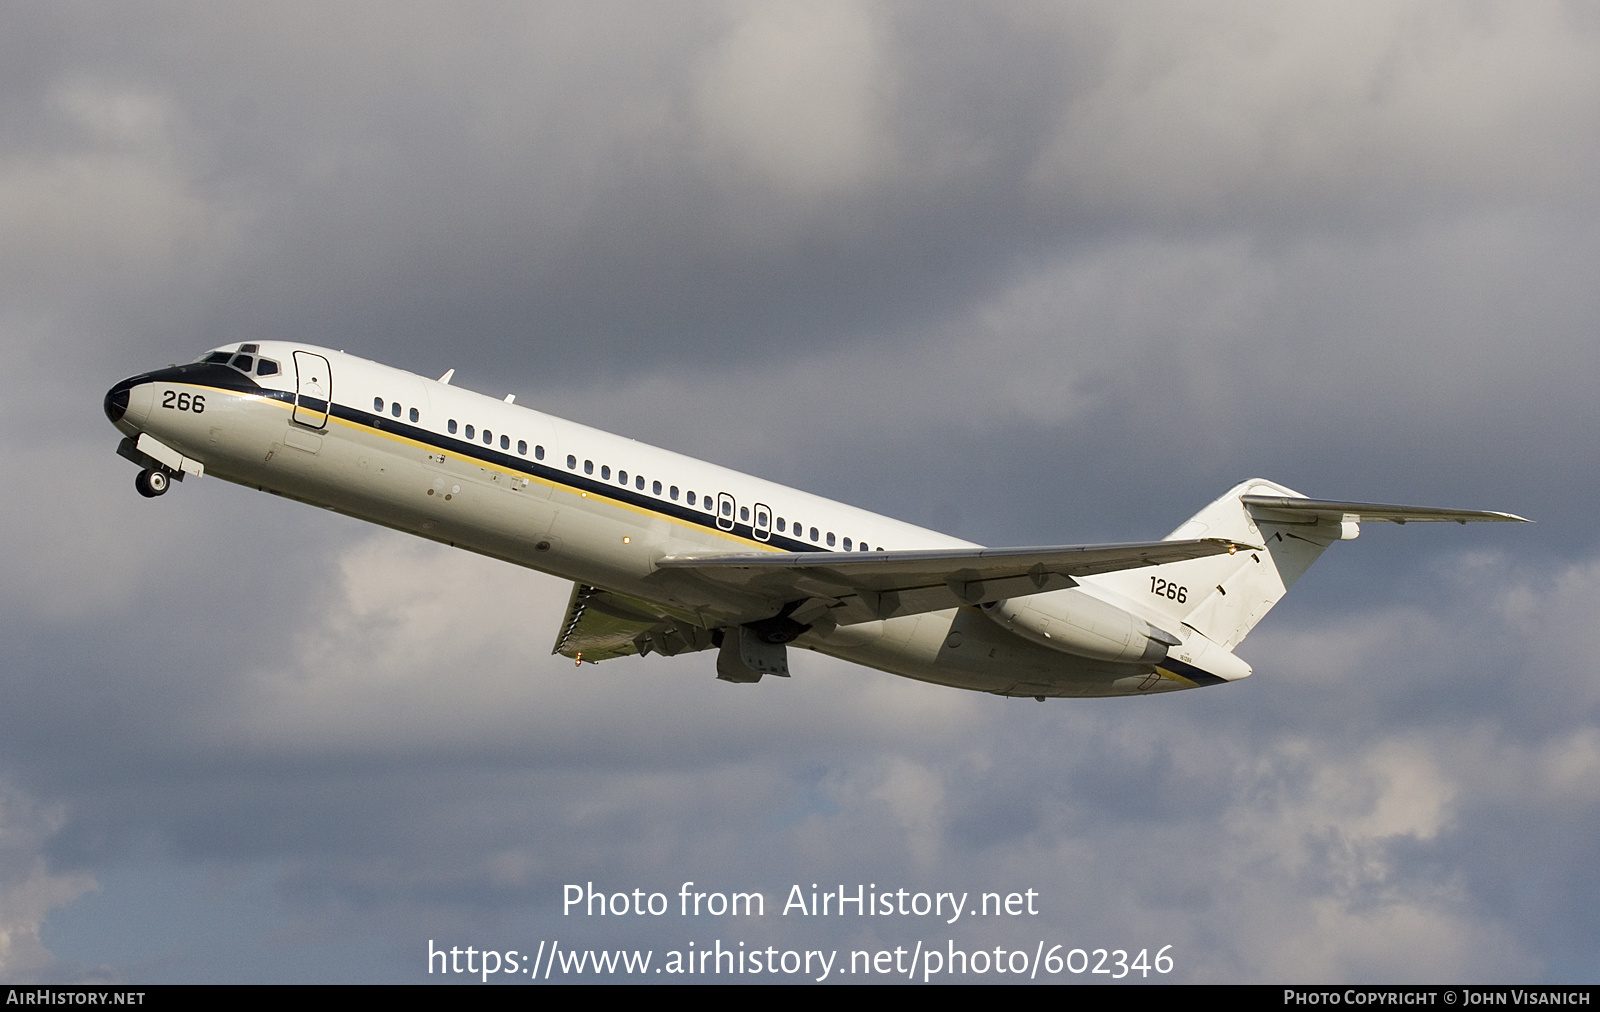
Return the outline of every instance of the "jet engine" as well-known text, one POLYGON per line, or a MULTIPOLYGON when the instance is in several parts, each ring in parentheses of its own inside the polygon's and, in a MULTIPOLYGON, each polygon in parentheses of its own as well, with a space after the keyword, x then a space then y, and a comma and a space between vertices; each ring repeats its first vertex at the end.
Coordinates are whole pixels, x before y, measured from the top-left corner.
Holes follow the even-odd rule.
POLYGON ((1181 644, 1178 638, 1123 610, 1089 595, 1077 587, 1063 590, 1010 599, 983 605, 984 612, 1001 626, 1030 641, 1066 653, 1099 660, 1133 663, 1155 663, 1165 659, 1169 649, 1181 644))

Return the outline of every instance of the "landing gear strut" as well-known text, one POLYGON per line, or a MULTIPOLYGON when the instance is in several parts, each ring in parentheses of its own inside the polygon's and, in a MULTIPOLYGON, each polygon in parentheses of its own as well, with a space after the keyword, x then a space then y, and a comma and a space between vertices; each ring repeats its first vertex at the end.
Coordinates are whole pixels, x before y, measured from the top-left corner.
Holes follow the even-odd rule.
POLYGON ((156 470, 143 470, 136 477, 135 485, 139 494, 147 498, 155 498, 165 493, 170 485, 170 479, 164 472, 156 470))

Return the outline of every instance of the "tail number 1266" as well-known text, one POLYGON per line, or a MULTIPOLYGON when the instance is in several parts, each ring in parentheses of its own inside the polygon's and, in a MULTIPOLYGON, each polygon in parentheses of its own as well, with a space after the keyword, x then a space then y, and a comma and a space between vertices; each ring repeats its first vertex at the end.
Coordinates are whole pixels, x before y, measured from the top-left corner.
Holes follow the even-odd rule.
POLYGON ((1151 594, 1181 603, 1186 603, 1187 597, 1187 588, 1163 579, 1151 576, 1151 594))

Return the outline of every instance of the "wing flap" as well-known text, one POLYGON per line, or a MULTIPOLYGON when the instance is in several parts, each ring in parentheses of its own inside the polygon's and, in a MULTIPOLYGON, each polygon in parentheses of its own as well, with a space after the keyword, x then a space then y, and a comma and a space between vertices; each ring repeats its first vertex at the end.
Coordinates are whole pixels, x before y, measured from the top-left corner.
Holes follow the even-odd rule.
POLYGON ((562 625, 552 652, 578 660, 596 662, 622 656, 655 652, 671 655, 685 651, 706 649, 714 645, 710 631, 663 614, 647 602, 578 582, 574 587, 562 625))

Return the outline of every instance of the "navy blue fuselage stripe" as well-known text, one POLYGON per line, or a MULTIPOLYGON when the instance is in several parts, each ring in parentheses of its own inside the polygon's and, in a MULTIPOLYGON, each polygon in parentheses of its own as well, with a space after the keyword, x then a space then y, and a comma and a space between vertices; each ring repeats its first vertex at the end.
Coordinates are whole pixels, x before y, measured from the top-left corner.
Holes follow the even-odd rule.
MULTIPOLYGON (((665 501, 631 488, 576 474, 561 468, 497 450, 491 447, 444 435, 386 416, 336 403, 330 414, 345 421, 402 437, 433 447, 442 453, 529 475, 572 491, 607 497, 655 513, 711 530, 759 541, 751 524, 736 522, 732 530, 724 531, 717 527, 715 514, 687 505, 665 501)), ((772 532, 765 543, 793 552, 825 552, 829 549, 772 532)))
MULTIPOLYGON (((733 535, 792 552, 831 552, 826 547, 771 531, 765 540, 757 538, 752 524, 736 522, 731 530, 722 530, 716 524, 716 514, 691 506, 662 500, 627 487, 587 477, 560 468, 439 433, 393 418, 333 402, 329 414, 344 421, 409 439, 444 453, 536 477, 555 486, 610 498, 645 510, 715 532, 733 535)), ((253 379, 228 366, 214 363, 193 363, 153 372, 142 378, 148 381, 165 381, 201 385, 283 402, 292 406, 297 402, 295 392, 263 387, 253 379)), ((321 412, 329 406, 319 398, 300 397, 298 403, 303 410, 321 412)))

